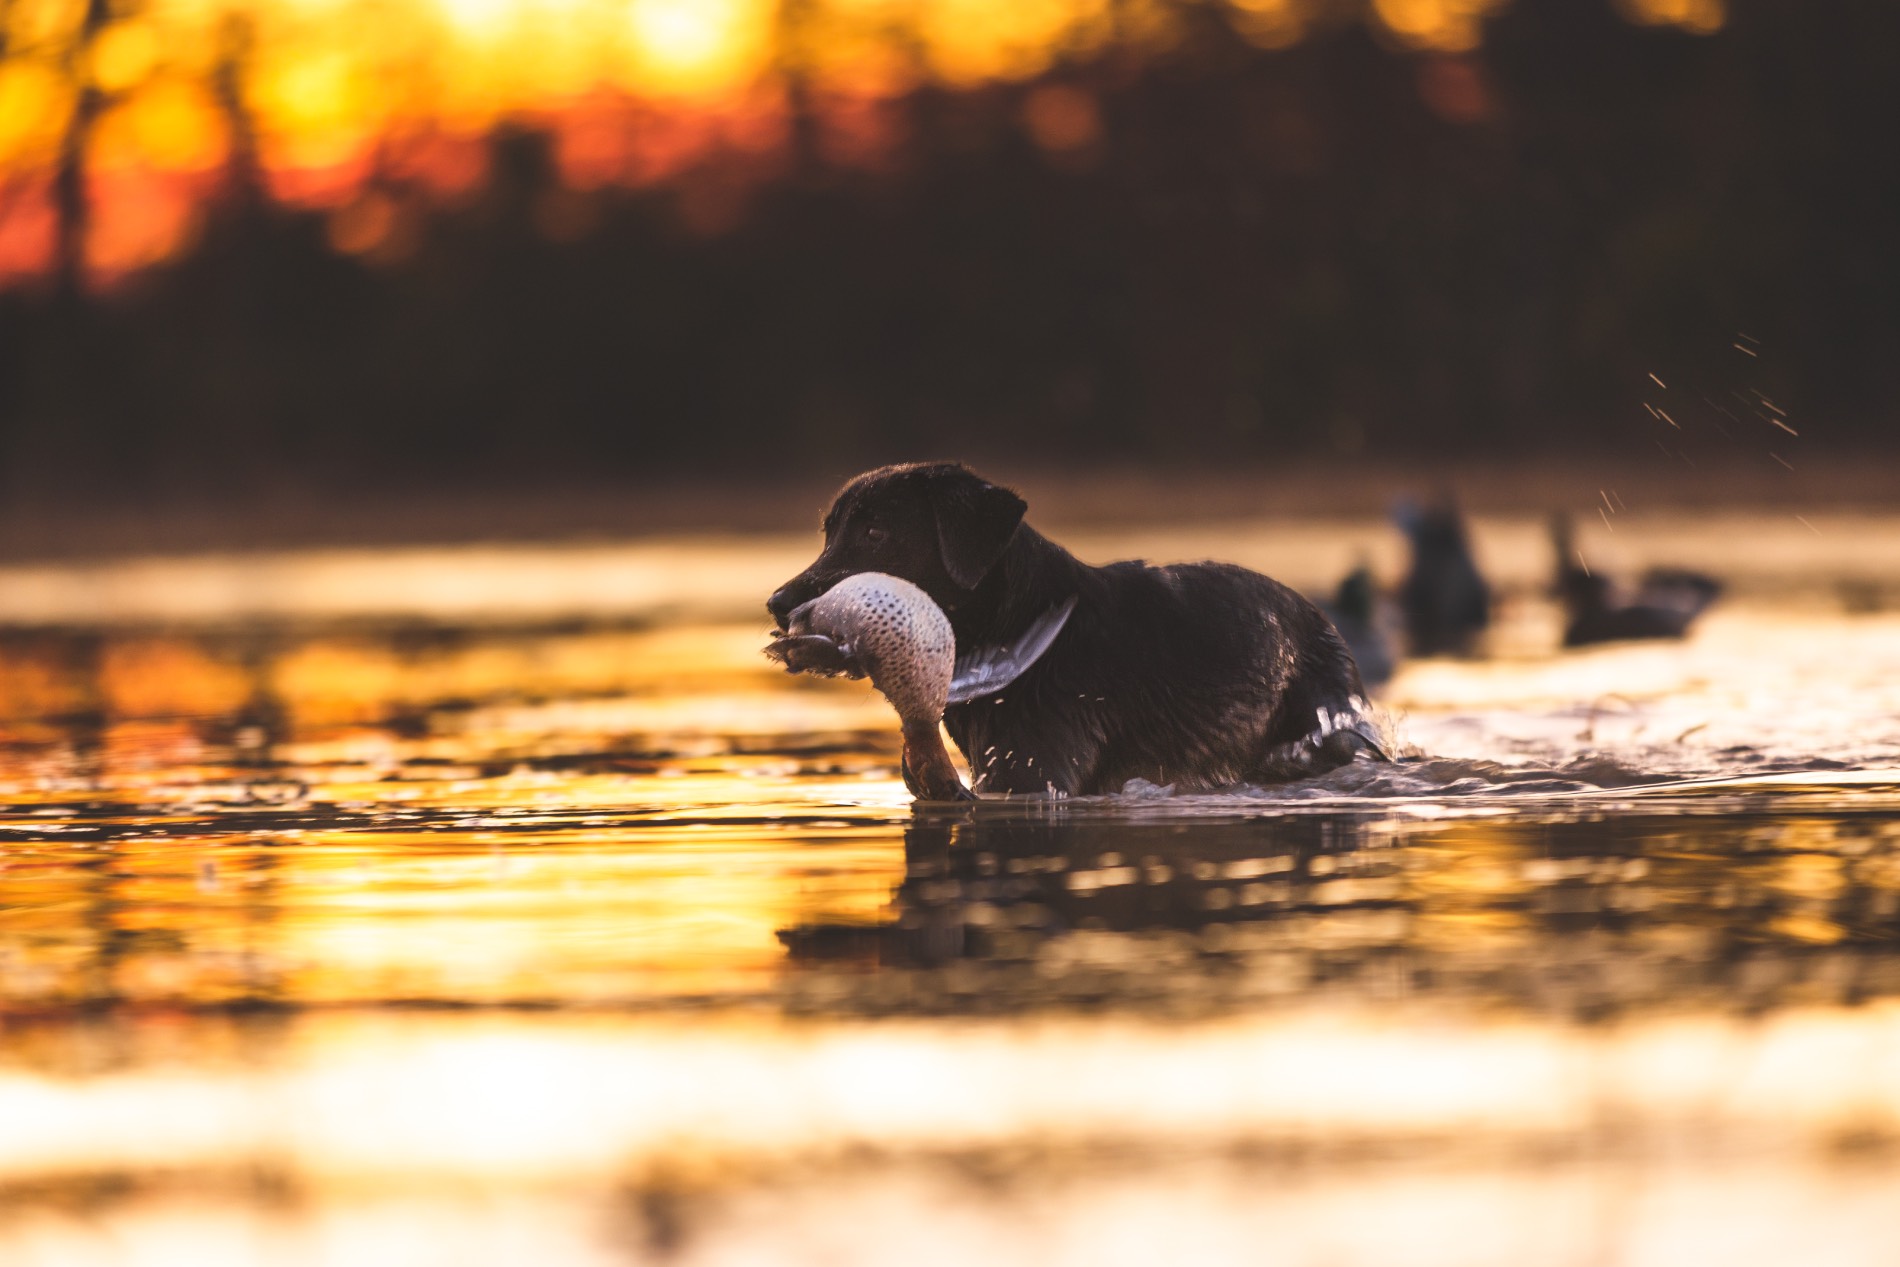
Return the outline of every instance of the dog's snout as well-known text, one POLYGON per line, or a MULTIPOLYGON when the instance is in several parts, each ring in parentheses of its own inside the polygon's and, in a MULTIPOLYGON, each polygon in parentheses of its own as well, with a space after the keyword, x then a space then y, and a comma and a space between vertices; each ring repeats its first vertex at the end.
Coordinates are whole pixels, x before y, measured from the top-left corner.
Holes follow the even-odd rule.
POLYGON ((766 605, 776 624, 776 628, 783 630, 788 628, 788 623, 800 607, 823 594, 847 573, 808 569, 779 587, 767 600, 766 605))
POLYGON ((775 627, 782 629, 786 627, 786 621, 796 604, 793 600, 792 587, 788 585, 779 588, 768 598, 766 605, 775 622, 775 627))

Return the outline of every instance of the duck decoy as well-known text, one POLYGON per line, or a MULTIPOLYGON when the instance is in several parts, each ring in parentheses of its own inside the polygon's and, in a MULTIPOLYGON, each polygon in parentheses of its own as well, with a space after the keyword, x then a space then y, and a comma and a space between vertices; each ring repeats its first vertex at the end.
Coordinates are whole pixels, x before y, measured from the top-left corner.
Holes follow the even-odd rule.
POLYGON ((1389 602, 1381 592, 1369 566, 1362 561, 1340 581, 1332 597, 1320 604, 1345 642, 1357 665, 1363 683, 1369 688, 1381 686, 1390 680, 1396 666, 1396 656, 1391 635, 1392 621, 1389 602))
POLYGON ((1006 687, 1036 662, 1063 629, 1077 602, 1073 595, 1031 622, 1016 642, 959 656, 948 615, 919 587, 905 579, 869 571, 848 576, 825 593, 791 611, 765 653, 793 672, 869 679, 899 715, 903 739, 902 771, 907 786, 920 801, 975 800, 962 782, 942 742, 940 724, 947 705, 967 702, 1006 687))
POLYGON ((1450 500, 1429 508, 1402 501, 1393 512, 1394 521, 1408 536, 1412 549, 1411 567, 1398 594, 1412 655, 1471 654, 1490 620, 1491 590, 1473 558, 1463 517, 1450 500))
POLYGON ((947 615, 923 590, 902 578, 869 572, 849 576, 818 597, 793 610, 765 652, 792 672, 868 678, 898 714, 903 738, 902 771, 907 788, 921 801, 973 800, 943 745, 939 726, 950 695, 955 668, 955 638, 947 615))
POLYGON ((1553 591, 1565 610, 1564 646, 1572 647, 1627 640, 1682 638, 1695 619, 1721 594, 1721 582, 1703 574, 1680 568, 1655 567, 1644 573, 1634 597, 1623 594, 1611 578, 1586 568, 1576 548, 1570 517, 1560 513, 1552 518, 1551 535, 1557 559, 1553 591))

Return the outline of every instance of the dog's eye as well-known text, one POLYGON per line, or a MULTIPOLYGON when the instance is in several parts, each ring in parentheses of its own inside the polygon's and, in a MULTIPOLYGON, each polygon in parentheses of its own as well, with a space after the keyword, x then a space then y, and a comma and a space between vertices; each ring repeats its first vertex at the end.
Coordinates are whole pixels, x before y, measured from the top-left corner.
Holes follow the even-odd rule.
POLYGON ((889 538, 889 531, 885 528, 875 525, 867 525, 862 530, 863 539, 870 545, 880 545, 889 538))

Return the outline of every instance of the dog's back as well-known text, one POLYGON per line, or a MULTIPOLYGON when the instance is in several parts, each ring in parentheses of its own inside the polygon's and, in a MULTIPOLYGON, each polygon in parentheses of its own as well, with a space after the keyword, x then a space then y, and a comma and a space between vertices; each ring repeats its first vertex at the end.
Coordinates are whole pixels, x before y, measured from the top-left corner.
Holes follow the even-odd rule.
POLYGON ((1126 561, 1093 569, 1068 628, 1043 660, 999 696, 950 709, 947 727, 970 760, 979 791, 1097 794, 1119 791, 1133 778, 1185 788, 1210 788, 1310 774, 1352 758, 1352 747, 1321 749, 1337 718, 1357 717, 1364 693, 1349 653, 1324 615, 1303 596, 1261 574, 1230 564, 1202 563, 1155 567, 1126 561), (1297 751, 1310 738, 1313 752, 1297 751))

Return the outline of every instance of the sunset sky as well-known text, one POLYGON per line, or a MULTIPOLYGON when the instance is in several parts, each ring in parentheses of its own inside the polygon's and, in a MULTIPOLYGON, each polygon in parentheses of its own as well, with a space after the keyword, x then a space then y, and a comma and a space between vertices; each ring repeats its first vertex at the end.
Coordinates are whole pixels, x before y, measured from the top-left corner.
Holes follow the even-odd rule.
MULTIPOLYGON (((574 190, 654 184, 713 160, 768 174, 787 137, 789 83, 808 94, 830 162, 877 166, 900 141, 883 106, 923 82, 956 88, 1029 79, 1111 45, 1151 53, 1167 48, 1184 10, 1170 0, 455 0, 156 0, 118 4, 88 27, 85 0, 15 0, 3 10, 6 46, 0 64, 0 283, 40 276, 51 265, 56 227, 51 185, 63 148, 82 137, 92 219, 84 251, 88 276, 105 284, 188 248, 238 158, 253 159, 268 193, 284 204, 326 211, 336 250, 369 255, 389 249, 413 203, 451 205, 483 183, 487 134, 504 121, 548 131, 562 181, 574 190)), ((1397 48, 1459 54, 1479 44, 1483 22, 1509 0, 1374 0, 1375 28, 1397 48)), ((1329 0, 1229 0, 1225 15, 1239 34, 1264 48, 1288 45, 1328 18, 1329 0)), ((1069 87, 1031 95, 1023 125, 1046 150, 1089 144, 1099 127, 1087 93, 1069 87)), ((1708 33, 1723 24, 1722 0, 1623 0, 1626 17, 1708 33)))

